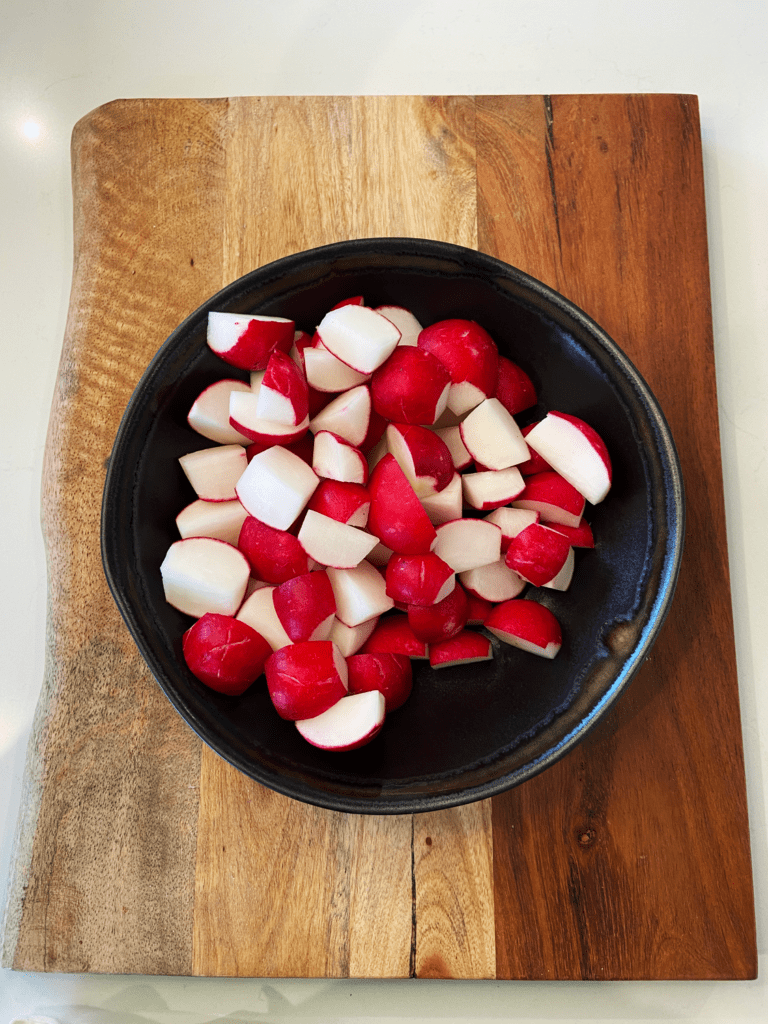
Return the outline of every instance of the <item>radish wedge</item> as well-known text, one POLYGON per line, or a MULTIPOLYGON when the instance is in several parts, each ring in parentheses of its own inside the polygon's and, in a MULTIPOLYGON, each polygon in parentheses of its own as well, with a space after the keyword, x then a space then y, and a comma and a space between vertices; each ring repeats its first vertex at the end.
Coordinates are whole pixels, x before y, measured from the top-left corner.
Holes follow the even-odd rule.
POLYGON ((300 734, 312 745, 326 750, 343 751, 356 749, 368 743, 380 732, 385 720, 385 697, 377 690, 345 696, 324 713, 311 719, 296 722, 296 726, 300 734))

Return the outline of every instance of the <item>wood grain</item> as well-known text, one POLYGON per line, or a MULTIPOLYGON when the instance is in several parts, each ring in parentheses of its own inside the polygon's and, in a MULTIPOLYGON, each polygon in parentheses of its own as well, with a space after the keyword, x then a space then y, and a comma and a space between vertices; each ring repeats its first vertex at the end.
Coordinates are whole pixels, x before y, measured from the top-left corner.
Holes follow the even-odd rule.
POLYGON ((75 274, 47 449, 43 514, 49 565, 48 663, 30 754, 6 926, 3 963, 18 969, 258 976, 518 978, 753 977, 757 958, 720 473, 703 193, 696 100, 677 96, 530 97, 341 97, 118 101, 85 117, 74 133, 75 274), (485 250, 545 280, 584 307, 634 359, 661 401, 680 449, 689 501, 687 549, 677 597, 653 655, 609 720, 563 762, 501 798, 438 814, 380 818, 336 814, 290 801, 256 785, 201 746, 148 677, 102 579, 97 532, 104 469, 122 409, 153 352, 179 320, 227 282, 270 260, 307 247, 372 235, 426 236, 485 250))

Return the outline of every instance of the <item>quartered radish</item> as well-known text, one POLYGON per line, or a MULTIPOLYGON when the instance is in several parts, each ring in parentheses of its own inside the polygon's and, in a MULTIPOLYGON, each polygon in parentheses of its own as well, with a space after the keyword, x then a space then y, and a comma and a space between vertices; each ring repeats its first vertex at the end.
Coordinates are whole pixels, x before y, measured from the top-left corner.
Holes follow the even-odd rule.
POLYGON ((267 685, 273 705, 281 717, 288 720, 297 720, 312 718, 325 712, 347 694, 348 671, 345 659, 332 641, 306 641, 282 648, 272 653, 266 662, 265 669, 267 685))
POLYGON ((236 485, 246 470, 247 464, 245 449, 240 444, 229 444, 200 450, 181 456, 179 462, 183 471, 199 498, 208 501, 228 501, 236 498, 236 485))
POLYGON ((287 353, 293 344, 295 327, 294 322, 285 318, 223 312, 209 312, 207 327, 207 345, 227 363, 246 370, 256 370, 265 368, 273 351, 280 350, 287 353))
POLYGON ((350 694, 377 691, 384 695, 387 714, 401 707, 411 694, 413 681, 411 661, 405 654, 381 653, 356 654, 347 658, 349 690, 350 694))
POLYGON ((251 392, 250 384, 240 380, 224 379, 215 382, 206 388, 197 398, 190 409, 187 419, 189 426, 199 434, 220 444, 234 444, 247 445, 250 439, 230 425, 229 413, 230 395, 232 391, 251 392))
POLYGON ((493 659, 493 650, 490 640, 485 636, 474 631, 465 629, 451 639, 430 645, 429 652, 429 660, 432 668, 444 668, 459 665, 471 664, 493 659))
POLYGON ((191 537, 174 542, 168 550, 160 568, 165 597, 169 604, 186 614, 199 618, 207 612, 233 616, 243 600, 250 571, 246 558, 237 548, 220 540, 201 537, 191 537))
POLYGON ((177 530, 182 538, 198 536, 218 539, 237 546, 241 528, 247 516, 247 512, 237 499, 214 502, 197 499, 185 507, 176 517, 177 530))
POLYGON ((245 622, 260 634, 270 645, 273 651, 278 650, 293 643, 280 621, 274 606, 274 586, 266 586, 256 590, 245 600, 237 613, 236 618, 241 621, 245 622))
POLYGON ((263 672, 266 660, 272 654, 272 649, 265 639, 249 625, 230 616, 206 612, 183 636, 183 655, 189 669, 198 679, 216 691, 235 696, 242 694, 263 672))
POLYGON ((490 614, 484 624, 487 629, 504 642, 528 652, 550 659, 554 658, 561 648, 562 642, 561 628, 554 614, 546 607, 536 602, 522 599, 515 599, 497 605, 490 614))
POLYGON ((527 444, 542 456, 550 466, 573 485, 591 504, 597 504, 605 498, 611 486, 612 474, 611 460, 603 440, 593 428, 582 419, 560 412, 550 412, 526 437, 527 444))
POLYGON ((344 363, 361 373, 371 373, 384 363, 397 346, 401 336, 399 329, 389 320, 374 310, 361 305, 346 304, 328 312, 317 327, 317 331, 325 347, 344 363))
POLYGON ((286 530, 294 523, 319 483, 319 479, 312 469, 298 456, 282 447, 276 445, 258 454, 251 460, 236 486, 237 496, 250 515, 275 528, 286 530))
POLYGON ((311 719, 296 722, 296 726, 301 735, 311 744, 322 749, 336 751, 346 751, 356 749, 370 742, 381 730, 385 720, 385 698, 379 691, 346 695, 325 713, 311 719))
POLYGON ((308 556, 322 565, 342 569, 353 568, 363 561, 378 542, 376 537, 365 531, 338 521, 320 513, 308 510, 298 533, 298 539, 308 556))

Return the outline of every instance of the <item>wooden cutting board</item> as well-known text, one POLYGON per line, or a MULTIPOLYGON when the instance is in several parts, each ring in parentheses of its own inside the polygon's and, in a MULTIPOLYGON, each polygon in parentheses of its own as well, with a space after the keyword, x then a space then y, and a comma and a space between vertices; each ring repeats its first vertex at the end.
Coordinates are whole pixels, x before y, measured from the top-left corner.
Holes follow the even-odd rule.
POLYGON ((4 964, 20 970, 257 976, 583 979, 632 978, 754 978, 756 971, 754 912, 719 449, 699 123, 696 97, 671 95, 277 98, 116 101, 89 114, 75 128, 72 145, 75 223, 74 281, 44 471, 43 518, 49 563, 48 663, 30 752, 5 931, 4 964), (610 718, 570 755, 541 776, 491 801, 435 814, 382 818, 330 813, 277 796, 237 773, 197 740, 150 678, 111 600, 100 569, 99 516, 104 470, 122 411, 149 358, 179 321, 229 280, 285 254, 337 240, 377 235, 424 236, 478 248, 541 278, 584 308, 614 337, 646 376, 668 418, 681 455, 688 500, 686 553, 674 606, 649 660, 610 718))

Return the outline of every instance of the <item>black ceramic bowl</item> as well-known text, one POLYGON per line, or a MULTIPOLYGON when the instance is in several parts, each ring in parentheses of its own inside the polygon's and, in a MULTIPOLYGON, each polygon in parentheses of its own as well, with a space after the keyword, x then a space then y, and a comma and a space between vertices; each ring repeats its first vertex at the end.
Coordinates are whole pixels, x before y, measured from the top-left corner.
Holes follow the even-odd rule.
POLYGON ((105 485, 102 516, 102 551, 106 576, 119 609, 154 676, 182 717, 222 757, 264 785, 299 800, 347 812, 394 813, 429 811, 488 797, 521 783, 552 764, 579 742, 620 696, 647 655, 671 603, 682 551, 685 506, 678 459, 665 420, 650 390, 621 350, 588 316, 545 285, 492 258, 464 248, 421 239, 368 239, 341 243, 290 256, 252 272, 228 286, 188 317, 161 346, 130 400, 115 441, 105 485), (438 670, 414 661, 414 693, 371 744, 355 752, 331 753, 310 746, 273 710, 263 679, 237 699, 216 694, 192 676, 182 659, 182 634, 192 621, 165 603, 159 568, 168 547, 177 538, 174 517, 194 496, 177 463, 178 456, 209 444, 187 426, 186 417, 193 400, 211 381, 238 374, 211 353, 205 342, 208 311, 218 310, 288 316, 310 332, 337 300, 363 293, 367 305, 396 304, 410 308, 424 325, 450 317, 475 319, 493 335, 501 351, 525 368, 537 387, 541 405, 525 415, 528 422, 552 408, 585 418, 604 438, 614 463, 613 487, 605 502, 588 511, 597 541, 595 550, 579 550, 573 582, 567 593, 530 589, 530 594, 553 610, 562 625, 564 645, 554 661, 539 658, 495 641, 491 662, 438 670))

